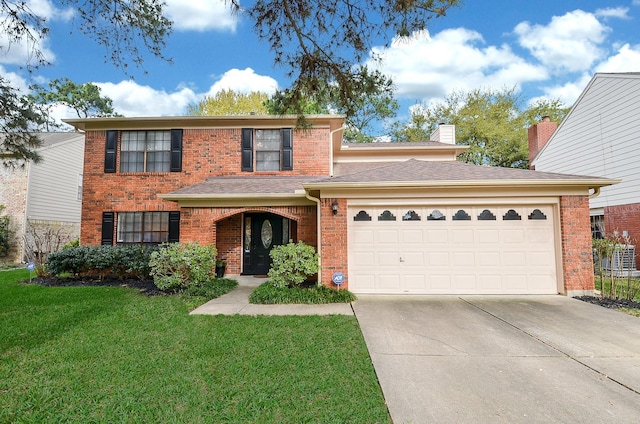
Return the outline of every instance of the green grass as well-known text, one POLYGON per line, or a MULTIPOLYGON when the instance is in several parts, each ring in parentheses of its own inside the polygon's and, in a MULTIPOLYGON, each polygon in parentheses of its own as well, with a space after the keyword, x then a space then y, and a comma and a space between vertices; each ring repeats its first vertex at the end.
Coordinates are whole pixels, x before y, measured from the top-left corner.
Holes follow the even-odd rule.
POLYGON ((214 316, 188 316, 189 306, 181 296, 143 296, 134 290, 116 287, 46 287, 17 283, 28 278, 28 271, 0 271, 0 423, 53 422, 85 422, 294 423, 390 423, 383 397, 355 317, 331 316, 288 317, 214 316))
POLYGON ((273 284, 268 281, 255 288, 249 298, 250 303, 261 304, 315 304, 338 303, 348 303, 356 299, 354 294, 346 290, 334 290, 325 286, 314 286, 306 288, 278 288, 273 286, 273 284))
MULTIPOLYGON (((626 277, 616 277, 615 282, 616 292, 620 298, 627 298, 627 293, 631 288, 631 293, 635 295, 632 300, 640 302, 640 279, 636 278, 631 278, 630 280, 626 277)), ((611 277, 605 277, 601 279, 599 275, 595 275, 595 288, 601 291, 603 295, 610 297, 611 289, 611 277), (604 289, 603 286, 603 281, 604 283, 604 289)))

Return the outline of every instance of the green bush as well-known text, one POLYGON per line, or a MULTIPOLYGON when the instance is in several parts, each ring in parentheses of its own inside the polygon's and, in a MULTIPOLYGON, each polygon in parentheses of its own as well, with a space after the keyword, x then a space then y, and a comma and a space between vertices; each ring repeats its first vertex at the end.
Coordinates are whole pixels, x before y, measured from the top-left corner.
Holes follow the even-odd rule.
MULTIPOLYGON (((9 223, 10 225, 10 218, 7 214, 3 216, 0 216, 0 257, 6 256, 8 252, 10 247, 10 243, 11 233, 9 223)), ((0 215, 5 208, 4 205, 0 205, 0 215)))
POLYGON ((98 276, 102 278, 108 277, 121 279, 133 277, 143 279, 149 278, 150 272, 149 263, 151 254, 156 248, 152 246, 136 245, 115 246, 104 245, 100 246, 86 246, 68 247, 48 255, 46 262, 46 269, 49 274, 56 275, 67 273, 78 276, 98 276))
POLYGON ((196 243, 181 244, 177 243, 162 244, 160 249, 152 253, 150 262, 151 274, 157 287, 162 290, 181 290, 188 289, 193 286, 202 286, 215 279, 215 269, 217 250, 213 245, 201 246, 196 243))
POLYGON ((259 304, 316 304, 339 303, 348 303, 356 299, 355 295, 347 290, 335 290, 322 285, 306 288, 292 287, 276 287, 268 281, 257 287, 250 296, 250 303, 259 304))
POLYGON ((285 245, 275 246, 270 252, 272 262, 271 269, 267 272, 271 283, 276 287, 299 287, 309 277, 318 272, 318 255, 313 247, 306 245, 301 241, 297 243, 290 243, 285 245))

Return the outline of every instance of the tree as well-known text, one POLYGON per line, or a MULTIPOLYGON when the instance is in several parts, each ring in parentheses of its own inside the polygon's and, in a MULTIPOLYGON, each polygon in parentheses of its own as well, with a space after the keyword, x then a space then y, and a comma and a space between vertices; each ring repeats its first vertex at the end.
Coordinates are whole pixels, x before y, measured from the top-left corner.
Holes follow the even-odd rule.
MULTIPOLYGON (((105 48, 105 58, 126 71, 130 59, 137 67, 143 63, 143 53, 138 46, 143 45, 145 49, 158 58, 169 60, 163 54, 167 39, 172 29, 172 22, 163 15, 164 0, 117 0, 107 1, 59 0, 60 4, 74 9, 77 29, 105 48)), ((24 64, 30 69, 49 64, 42 51, 41 42, 50 32, 45 17, 31 7, 31 2, 0 0, 0 32, 7 36, 10 49, 12 44, 20 44, 28 48, 28 61, 24 64)))
POLYGON ((395 36, 403 37, 424 29, 431 19, 444 16, 449 8, 458 5, 461 0, 408 0, 404 1, 378 0, 329 0, 325 1, 305 0, 257 0, 248 7, 242 7, 239 0, 230 0, 231 6, 239 13, 245 13, 254 23, 254 29, 260 39, 266 41, 275 55, 274 62, 286 68, 293 81, 287 101, 287 108, 302 115, 305 95, 321 93, 328 83, 336 86, 336 100, 341 106, 342 112, 348 116, 354 116, 360 105, 357 100, 363 95, 376 95, 388 81, 378 73, 361 64, 375 43, 381 42, 388 45, 395 36))
POLYGON ((493 90, 487 89, 478 89, 467 92, 461 91, 451 93, 444 102, 431 107, 417 105, 413 110, 409 123, 396 125, 391 137, 396 141, 427 141, 431 132, 441 123, 456 125, 456 139, 458 144, 469 145, 469 149, 458 157, 463 161, 479 165, 487 165, 528 169, 528 142, 527 129, 546 115, 560 122, 569 110, 562 107, 559 100, 540 101, 530 106, 525 110, 521 110, 521 100, 514 89, 493 90))
POLYGON ((31 87, 33 94, 31 95, 35 104, 39 105, 48 112, 54 105, 62 105, 74 110, 79 118, 96 117, 106 117, 119 116, 113 109, 112 101, 109 97, 101 96, 101 89, 97 86, 91 83, 77 84, 67 78, 60 78, 49 82, 48 89, 41 86, 35 85, 31 87))
POLYGON ((350 142, 371 142, 375 138, 374 125, 394 117, 399 106, 393 95, 393 85, 391 80, 376 71, 376 77, 380 85, 360 93, 354 94, 354 98, 350 99, 351 106, 355 106, 353 110, 343 103, 339 88, 336 84, 325 83, 314 93, 296 92, 292 89, 277 92, 267 101, 266 105, 270 114, 278 115, 293 114, 301 114, 303 119, 299 119, 299 125, 304 126, 304 115, 311 114, 324 114, 329 113, 344 114, 346 118, 346 128, 344 138, 350 142))
POLYGON ((31 131, 35 128, 46 123, 46 117, 40 113, 29 97, 20 95, 18 91, 12 87, 6 79, 0 77, 0 159, 4 167, 15 167, 21 165, 27 160, 38 162, 42 159, 36 150, 43 142, 35 135, 31 131))
MULTIPOLYGON (((335 93, 346 116, 355 116, 359 106, 357 99, 362 95, 376 96, 388 81, 378 73, 361 64, 375 43, 390 44, 395 36, 405 37, 424 29, 431 19, 444 16, 449 8, 459 4, 462 0, 331 0, 325 1, 303 0, 257 0, 247 7, 242 7, 239 0, 226 0, 235 12, 243 14, 253 21, 256 34, 269 45, 274 54, 274 64, 285 67, 293 82, 290 88, 292 95, 286 97, 287 108, 301 115, 303 110, 302 94, 315 94, 329 83, 336 87, 335 93)), ((60 4, 72 7, 76 13, 75 21, 79 30, 105 48, 105 58, 128 73, 129 62, 141 67, 143 53, 140 46, 155 56, 167 60, 163 52, 173 24, 163 15, 164 0, 121 0, 103 1, 59 0, 60 4)), ((29 59, 25 65, 31 69, 48 63, 42 52, 41 42, 49 32, 45 18, 32 9, 29 2, 0 0, 0 31, 7 36, 10 49, 12 44, 22 44, 29 49, 29 59)))
POLYGON ((227 88, 216 93, 215 96, 205 96, 203 100, 196 104, 188 106, 187 114, 197 116, 215 116, 238 115, 248 115, 252 114, 263 115, 268 113, 265 104, 270 96, 266 93, 254 91, 249 93, 238 93, 227 88))
MULTIPOLYGON (((128 65, 131 60, 137 67, 142 64, 143 53, 140 46, 153 55, 162 59, 170 60, 163 55, 166 40, 171 31, 171 22, 163 16, 164 1, 160 0, 122 0, 86 2, 82 0, 59 0, 60 4, 74 8, 77 27, 81 32, 105 48, 105 58, 128 73, 128 65)), ((36 150, 42 143, 32 132, 42 127, 46 127, 52 123, 48 118, 48 108, 41 104, 35 103, 34 98, 23 95, 5 79, 0 79, 0 123, 3 136, 0 146, 0 158, 4 166, 17 166, 29 160, 39 161, 40 158, 36 150)), ((27 48, 27 58, 24 66, 31 72, 41 66, 50 65, 42 50, 42 42, 49 32, 46 19, 38 10, 31 8, 31 2, 0 0, 0 32, 7 37, 8 44, 1 49, 6 52, 14 45, 18 44, 27 48)))

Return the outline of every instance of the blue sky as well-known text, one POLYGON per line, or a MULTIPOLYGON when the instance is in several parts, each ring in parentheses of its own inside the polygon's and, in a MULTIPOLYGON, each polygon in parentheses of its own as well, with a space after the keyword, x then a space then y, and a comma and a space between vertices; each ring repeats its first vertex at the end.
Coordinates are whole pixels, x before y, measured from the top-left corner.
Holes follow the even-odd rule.
MULTIPOLYGON (((407 117, 410 106, 418 102, 429 104, 440 100, 453 90, 515 87, 526 102, 541 98, 557 98, 571 106, 595 72, 640 72, 640 0, 601 1, 583 0, 466 0, 461 7, 450 10, 446 17, 431 21, 428 31, 385 47, 381 43, 373 49, 387 59, 378 69, 393 77, 401 107, 398 118, 407 117)), ((52 0, 28 0, 33 10, 47 17, 51 27, 51 35, 41 43, 53 65, 38 70, 32 77, 17 65, 24 62, 24 50, 16 46, 0 55, 0 73, 26 91, 30 82, 46 83, 50 79, 67 77, 78 83, 91 82, 101 87, 103 94, 113 98, 115 109, 126 116, 159 116, 184 114, 186 106, 225 87, 242 92, 257 91, 272 92, 276 87, 285 88, 289 85, 284 69, 274 67, 272 54, 265 43, 258 40, 249 21, 232 16, 222 0, 166 0, 168 17, 174 21, 174 32, 168 42, 166 55, 173 58, 173 65, 149 57, 143 69, 133 69, 134 80, 129 79, 121 70, 104 61, 104 50, 77 31, 73 32, 73 11, 52 0)), ((56 110, 57 117, 73 117, 68 111, 56 110)), ((4 37, 0 33, 0 46, 5 46, 4 37)))

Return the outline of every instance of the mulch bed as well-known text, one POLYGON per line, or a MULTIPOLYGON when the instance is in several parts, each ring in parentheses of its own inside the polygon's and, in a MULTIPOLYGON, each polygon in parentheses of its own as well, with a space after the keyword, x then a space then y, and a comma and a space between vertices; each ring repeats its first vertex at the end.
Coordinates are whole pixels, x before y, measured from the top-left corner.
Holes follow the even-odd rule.
POLYGON ((71 277, 64 278, 58 277, 35 277, 31 282, 39 285, 51 287, 74 286, 113 286, 130 288, 139 290, 142 293, 149 296, 166 295, 167 293, 159 289, 152 280, 126 279, 121 279, 106 278, 102 279, 94 278, 84 278, 80 279, 71 277))
POLYGON ((626 308, 631 309, 636 309, 640 310, 640 302, 632 301, 624 299, 615 299, 598 297, 590 296, 580 296, 575 298, 577 299, 604 307, 612 309, 626 308))

